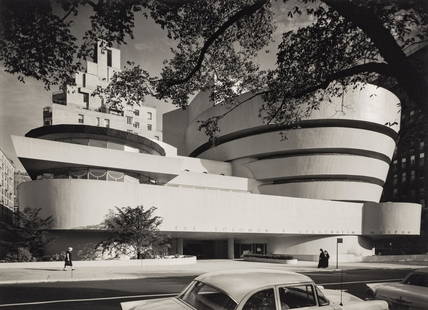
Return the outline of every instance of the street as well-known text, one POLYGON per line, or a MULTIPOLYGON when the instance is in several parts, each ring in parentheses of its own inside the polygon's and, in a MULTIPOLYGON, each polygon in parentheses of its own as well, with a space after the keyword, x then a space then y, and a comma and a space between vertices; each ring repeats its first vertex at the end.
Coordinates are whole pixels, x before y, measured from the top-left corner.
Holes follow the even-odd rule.
MULTIPOLYGON (((104 281, 58 282, 30 284, 0 285, 0 306, 1 310, 17 309, 21 310, 32 309, 53 309, 70 310, 74 309, 85 310, 120 310, 119 302, 150 298, 163 297, 180 292, 194 277, 178 277, 147 278, 141 279, 104 281)), ((343 272, 343 285, 340 284, 340 272, 329 271, 304 273, 312 278, 317 284, 322 285, 326 288, 337 289, 341 287, 351 293, 361 298, 365 298, 367 287, 364 283, 397 280, 402 278, 408 273, 410 269, 360 269, 358 270, 347 270, 343 272)))

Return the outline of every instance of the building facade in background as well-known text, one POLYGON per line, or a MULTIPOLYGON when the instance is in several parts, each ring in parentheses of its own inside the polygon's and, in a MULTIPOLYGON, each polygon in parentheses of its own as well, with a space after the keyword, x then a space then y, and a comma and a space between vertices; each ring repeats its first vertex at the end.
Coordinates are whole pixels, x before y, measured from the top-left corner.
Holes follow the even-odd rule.
MULTIPOLYGON (((428 117, 423 113, 411 102, 405 97, 400 100, 405 102, 401 115, 401 127, 400 134, 382 196, 382 201, 398 201, 418 203, 422 205, 421 228, 421 232, 420 236, 393 238, 386 238, 378 241, 378 246, 379 250, 386 254, 416 254, 428 252, 428 157, 428 117)), ((408 57, 420 68, 427 68, 428 54, 428 48, 424 47, 408 57)))
POLYGON ((52 97, 52 104, 43 109, 43 126, 62 124, 81 124, 100 127, 112 128, 139 135, 143 135, 158 140, 162 140, 162 133, 158 130, 157 117, 157 112, 155 108, 144 105, 136 106, 131 106, 124 103, 124 109, 120 111, 110 108, 105 105, 100 97, 91 95, 98 86, 104 87, 108 85, 115 72, 119 72, 121 68, 120 49, 101 47, 99 43, 94 50, 93 61, 86 61, 86 72, 77 72, 75 80, 76 85, 67 85, 65 91, 54 93, 52 97))
POLYGON ((7 158, 5 154, 0 150, 0 219, 8 221, 12 220, 12 216, 14 209, 14 202, 15 198, 14 183, 14 174, 15 168, 13 162, 7 158))
POLYGON ((14 204, 14 208, 15 210, 19 209, 19 203, 18 186, 22 183, 26 182, 31 181, 31 177, 29 176, 27 172, 23 171, 15 171, 14 176, 14 191, 15 195, 14 204))
MULTIPOLYGON (((421 204, 417 203, 379 203, 392 158, 400 125, 399 99, 386 89, 370 85, 362 87, 349 87, 343 97, 320 103, 320 108, 293 128, 264 124, 258 113, 264 102, 260 96, 252 98, 220 120, 221 131, 214 143, 198 130, 199 121, 223 113, 227 106, 211 104, 209 93, 202 92, 195 97, 186 110, 177 110, 164 114, 164 142, 118 129, 82 124, 77 125, 63 124, 33 129, 24 137, 13 136, 12 140, 18 157, 33 181, 21 184, 19 194, 21 207, 42 208, 42 215, 51 215, 54 221, 55 242, 49 245, 48 251, 54 253, 69 245, 78 250, 105 238, 105 232, 97 228, 109 211, 115 207, 134 206, 157 207, 157 214, 164 219, 159 229, 173 238, 173 252, 196 255, 201 258, 233 258, 249 252, 288 254, 304 260, 317 260, 319 247, 335 253, 337 236, 345 241, 339 248, 341 259, 351 261, 373 254, 376 240, 388 236, 414 236, 420 233, 421 204)), ((244 94, 236 100, 246 100, 250 94, 244 94)))

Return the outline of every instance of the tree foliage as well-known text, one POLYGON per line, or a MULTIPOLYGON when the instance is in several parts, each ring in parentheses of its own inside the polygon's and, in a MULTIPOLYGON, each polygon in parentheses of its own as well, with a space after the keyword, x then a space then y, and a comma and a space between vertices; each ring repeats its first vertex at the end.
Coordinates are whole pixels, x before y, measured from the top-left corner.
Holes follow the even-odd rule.
POLYGON ((27 249, 33 257, 42 257, 44 245, 49 241, 45 231, 51 227, 53 220, 50 216, 45 218, 40 216, 41 209, 26 208, 22 211, 18 211, 14 213, 11 221, 3 219, 0 220, 0 234, 2 237, 0 240, 0 247, 3 247, 4 252, 12 256, 19 253, 22 249, 27 249))
POLYGON ((151 257, 157 248, 161 248, 167 246, 167 238, 159 232, 159 226, 162 222, 161 217, 153 215, 157 208, 153 207, 146 209, 141 205, 136 207, 128 207, 116 208, 107 215, 102 226, 110 233, 110 237, 102 242, 98 245, 102 248, 104 252, 130 254, 139 258, 151 257))
MULTIPOLYGON (((108 46, 123 44, 133 38, 135 13, 152 19, 166 31, 168 38, 175 41, 171 59, 165 60, 160 76, 153 77, 138 65, 131 64, 126 71, 118 74, 114 79, 112 85, 97 93, 106 99, 106 104, 117 105, 119 96, 132 104, 141 102, 147 94, 169 101, 185 109, 190 97, 199 90, 211 87, 213 101, 233 108, 240 104, 235 98, 243 92, 264 96, 265 102, 262 114, 266 123, 292 123, 319 106, 320 102, 333 96, 341 96, 346 85, 359 85, 369 82, 387 86, 407 96, 425 113, 428 90, 425 67, 408 59, 409 50, 422 46, 428 40, 428 2, 423 0, 232 0, 170 0, 166 1, 152 0, 60 0, 40 0, 32 3, 28 9, 21 10, 22 0, 3 0, 2 20, 3 28, 0 46, 0 59, 5 65, 6 71, 19 74, 18 78, 29 76, 41 79, 47 87, 69 79, 69 74, 81 65, 81 60, 89 56, 94 43, 101 40, 108 46), (91 8, 90 27, 79 42, 70 32, 74 18, 84 6, 91 8), (276 53, 275 67, 261 70, 256 57, 265 52, 276 53), (285 14, 290 24, 295 20, 311 21, 294 28, 288 27, 276 40, 274 34, 278 32, 285 14)), ((225 115, 216 115, 210 120, 201 120, 200 128, 211 135, 219 131, 217 123, 225 115)))

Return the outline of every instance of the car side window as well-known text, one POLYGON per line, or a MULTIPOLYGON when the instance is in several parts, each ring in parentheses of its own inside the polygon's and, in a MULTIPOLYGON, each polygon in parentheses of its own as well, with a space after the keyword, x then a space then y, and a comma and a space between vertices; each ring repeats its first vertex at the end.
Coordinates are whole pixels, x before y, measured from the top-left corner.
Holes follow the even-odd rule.
POLYGON ((243 308, 243 310, 276 310, 275 299, 274 291, 273 288, 269 288, 271 289, 266 289, 258 292, 253 295, 248 299, 243 308))
POLYGON ((290 309, 296 309, 300 308, 313 306, 317 306, 317 304, 314 293, 313 286, 309 284, 305 285, 300 285, 284 287, 279 287, 279 294, 281 306, 281 310, 290 309))

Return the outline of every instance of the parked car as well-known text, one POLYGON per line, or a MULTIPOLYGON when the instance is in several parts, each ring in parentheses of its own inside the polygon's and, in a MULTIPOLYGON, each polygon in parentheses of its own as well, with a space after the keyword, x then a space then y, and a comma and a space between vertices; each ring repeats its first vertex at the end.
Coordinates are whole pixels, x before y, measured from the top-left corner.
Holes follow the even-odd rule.
POLYGON ((387 301, 391 310, 428 310, 428 268, 424 268, 422 269, 418 269, 408 274, 401 282, 391 283, 379 283, 367 284, 371 290, 372 295, 376 299, 387 301))
POLYGON ((248 270, 213 272, 201 275, 192 281, 177 297, 120 303, 123 310, 187 310, 191 309, 196 310, 274 310, 297 309, 307 310, 311 309, 330 310, 388 310, 387 302, 381 301, 364 301, 344 291, 342 295, 343 306, 340 306, 340 291, 328 290, 319 287, 307 276, 296 273, 283 271, 263 269, 264 270, 248 270))

